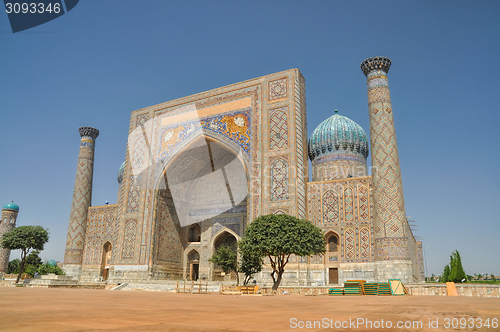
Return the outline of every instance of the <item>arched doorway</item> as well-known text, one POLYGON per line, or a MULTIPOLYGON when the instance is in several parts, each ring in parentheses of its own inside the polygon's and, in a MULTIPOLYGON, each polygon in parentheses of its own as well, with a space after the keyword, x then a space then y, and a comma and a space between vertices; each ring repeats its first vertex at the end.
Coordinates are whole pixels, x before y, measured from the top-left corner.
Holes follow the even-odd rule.
MULTIPOLYGON (((212 254, 216 253, 220 246, 225 245, 229 246, 233 252, 237 253, 237 239, 234 234, 231 234, 228 230, 224 230, 215 237, 213 243, 213 247, 212 254)), ((231 272, 231 275, 227 276, 225 274, 221 267, 217 265, 212 263, 213 267, 212 280, 218 281, 231 280, 236 280, 236 276, 235 272, 231 272)))
POLYGON ((111 262, 112 250, 112 246, 110 242, 108 240, 103 246, 101 262, 101 268, 100 275, 103 281, 107 280, 109 276, 109 267, 111 262))
POLYGON ((333 232, 329 232, 326 236, 327 244, 327 251, 330 252, 338 252, 339 246, 339 238, 337 234, 333 232))
POLYGON ((325 236, 327 244, 327 248, 326 248, 328 260, 326 261, 329 263, 328 272, 328 276, 329 284, 333 285, 338 283, 338 277, 339 273, 338 269, 339 255, 338 255, 340 247, 340 242, 338 234, 330 230, 325 236))
POLYGON ((199 261, 200 257, 198 252, 194 249, 189 252, 189 253, 187 257, 188 265, 189 263, 189 279, 193 281, 194 281, 198 280, 199 276, 199 261))
POLYGON ((192 142, 176 153, 175 157, 164 162, 165 166, 155 194, 153 261, 152 275, 156 279, 170 279, 197 278, 210 279, 211 275, 209 261, 211 248, 206 246, 222 228, 228 227, 239 236, 243 233, 248 211, 248 181, 246 164, 241 155, 226 144, 205 136, 192 142), (186 255, 184 251, 192 249, 198 254, 197 263, 193 263, 189 256, 193 251, 186 255))
POLYGON ((201 240, 201 228, 199 224, 196 224, 189 226, 188 235, 188 242, 200 242, 201 240))

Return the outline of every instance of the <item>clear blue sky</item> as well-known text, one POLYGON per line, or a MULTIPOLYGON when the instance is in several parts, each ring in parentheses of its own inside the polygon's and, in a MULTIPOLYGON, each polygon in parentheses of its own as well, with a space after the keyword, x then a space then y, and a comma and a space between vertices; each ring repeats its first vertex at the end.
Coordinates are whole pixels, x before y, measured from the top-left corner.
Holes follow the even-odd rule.
POLYGON ((79 145, 78 126, 95 126, 101 133, 96 143, 93 204, 115 203, 117 195, 117 171, 124 158, 131 112, 137 109, 226 85, 292 68, 299 68, 306 80, 308 133, 337 109, 369 131, 366 82, 358 65, 367 57, 382 55, 391 58, 393 63, 389 76, 403 179, 407 214, 417 221, 418 235, 424 239, 428 274, 440 274, 454 248, 459 250, 467 273, 500 273, 500 213, 499 170, 500 116, 499 107, 500 1, 173 1, 83 0, 69 13, 53 21, 23 32, 12 34, 6 14, 0 14, 0 138, 0 201, 2 205, 13 200, 21 207, 17 225, 41 225, 50 229, 51 239, 42 254, 43 259, 63 259, 79 145))

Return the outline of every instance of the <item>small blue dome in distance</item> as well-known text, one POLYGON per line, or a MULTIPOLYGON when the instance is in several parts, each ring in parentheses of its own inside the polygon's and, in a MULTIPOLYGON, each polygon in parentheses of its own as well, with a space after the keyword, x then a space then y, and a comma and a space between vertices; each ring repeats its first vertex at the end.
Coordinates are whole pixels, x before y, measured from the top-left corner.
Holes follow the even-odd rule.
POLYGON ((119 184, 121 184, 123 181, 125 169, 125 162, 123 162, 119 169, 118 175, 117 179, 119 184))
POLYGON ((340 153, 345 154, 353 154, 367 158, 369 152, 367 136, 361 126, 345 116, 339 115, 337 109, 334 115, 323 121, 313 132, 308 142, 309 158, 313 161, 326 156, 340 153))
POLYGON ((54 260, 52 259, 48 261, 47 264, 51 266, 57 266, 57 262, 54 260))
POLYGON ((2 210, 6 210, 19 211, 19 206, 12 201, 12 203, 5 204, 2 208, 2 210))

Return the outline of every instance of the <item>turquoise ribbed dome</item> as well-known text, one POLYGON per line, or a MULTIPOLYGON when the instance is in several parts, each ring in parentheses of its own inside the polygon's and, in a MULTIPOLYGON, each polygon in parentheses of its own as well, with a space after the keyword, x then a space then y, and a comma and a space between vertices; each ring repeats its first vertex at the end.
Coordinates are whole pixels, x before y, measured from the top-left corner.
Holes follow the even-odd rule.
POLYGON ((347 117, 338 114, 336 110, 334 115, 324 121, 313 131, 308 144, 309 156, 312 161, 324 156, 341 153, 358 155, 362 156, 366 159, 369 153, 367 136, 361 126, 347 117))
POLYGON ((121 184, 123 180, 125 169, 125 162, 123 162, 119 169, 118 175, 117 179, 119 184, 121 184))
POLYGON ((19 211, 19 206, 16 204, 12 202, 11 203, 5 204, 2 208, 2 210, 12 210, 19 211))

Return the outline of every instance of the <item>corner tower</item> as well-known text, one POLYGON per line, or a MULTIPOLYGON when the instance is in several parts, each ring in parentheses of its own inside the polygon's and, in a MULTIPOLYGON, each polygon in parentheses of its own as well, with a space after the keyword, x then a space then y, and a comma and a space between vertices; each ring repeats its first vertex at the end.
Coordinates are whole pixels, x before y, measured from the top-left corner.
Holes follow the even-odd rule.
POLYGON ((95 145, 95 141, 99 134, 99 130, 91 127, 80 127, 79 132, 81 136, 80 149, 74 188, 68 231, 64 261, 64 268, 67 274, 76 276, 80 275, 84 247, 88 213, 88 209, 91 205, 95 145))
MULTIPOLYGON (((3 235, 3 234, 7 233, 11 231, 15 228, 17 217, 19 210, 19 206, 13 202, 3 206, 2 208, 0 224, 0 241, 3 235)), ((6 272, 8 268, 9 259, 11 250, 0 247, 0 272, 6 272)))
POLYGON ((387 74, 391 65, 391 60, 385 57, 373 57, 365 60, 361 63, 361 69, 367 78, 368 98, 370 125, 370 134, 372 157, 372 168, 374 191, 374 229, 376 272, 376 280, 385 281, 390 278, 398 277, 404 282, 412 282, 412 268, 407 238, 408 232, 398 151, 387 74))

